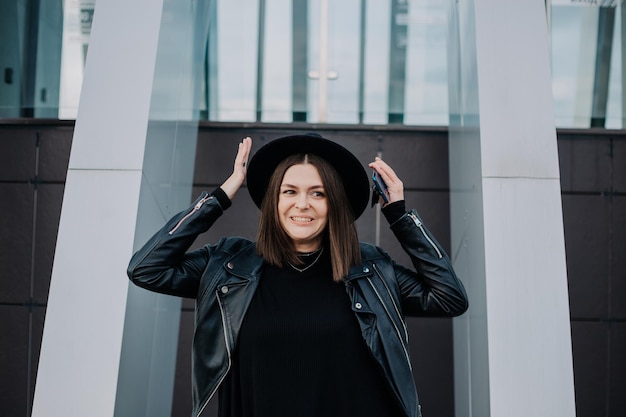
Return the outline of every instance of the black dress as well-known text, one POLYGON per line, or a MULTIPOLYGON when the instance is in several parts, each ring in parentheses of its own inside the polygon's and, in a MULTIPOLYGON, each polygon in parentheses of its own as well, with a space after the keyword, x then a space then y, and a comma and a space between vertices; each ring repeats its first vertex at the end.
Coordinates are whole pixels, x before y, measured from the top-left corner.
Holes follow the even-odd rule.
POLYGON ((241 328, 230 374, 219 389, 219 417, 304 417, 403 416, 397 400, 365 344, 343 283, 333 282, 329 254, 324 250, 317 262, 301 273, 289 266, 285 268, 266 267, 241 328))

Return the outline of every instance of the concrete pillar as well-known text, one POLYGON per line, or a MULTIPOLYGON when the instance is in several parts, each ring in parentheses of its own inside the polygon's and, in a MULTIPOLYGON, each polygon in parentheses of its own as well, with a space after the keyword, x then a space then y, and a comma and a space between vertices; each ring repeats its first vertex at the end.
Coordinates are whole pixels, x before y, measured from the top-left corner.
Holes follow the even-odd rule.
POLYGON ((453 263, 468 289, 471 309, 454 323, 456 416, 461 417, 504 416, 508 417, 575 416, 575 409, 569 310, 557 147, 553 108, 546 18, 544 2, 519 0, 472 0, 463 2, 450 2, 451 31, 450 44, 450 166, 453 263))
POLYGON ((197 129, 199 83, 205 51, 209 1, 181 2, 162 0, 110 0, 97 3, 93 24, 65 189, 39 364, 32 416, 102 417, 121 416, 170 416, 171 410, 180 307, 180 299, 155 294, 130 286, 125 271, 131 255, 174 212, 187 205, 190 199, 197 129))

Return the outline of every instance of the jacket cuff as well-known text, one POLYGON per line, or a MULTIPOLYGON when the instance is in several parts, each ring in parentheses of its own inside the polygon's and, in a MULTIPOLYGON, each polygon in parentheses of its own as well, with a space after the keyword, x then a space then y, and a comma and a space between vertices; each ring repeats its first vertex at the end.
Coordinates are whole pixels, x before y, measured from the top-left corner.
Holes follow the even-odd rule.
POLYGON ((223 211, 229 208, 232 204, 232 203, 230 199, 227 195, 221 188, 222 187, 218 187, 210 194, 216 198, 219 204, 223 211))
POLYGON ((405 200, 400 200, 389 204, 382 208, 381 210, 390 225, 397 221, 406 213, 405 200))

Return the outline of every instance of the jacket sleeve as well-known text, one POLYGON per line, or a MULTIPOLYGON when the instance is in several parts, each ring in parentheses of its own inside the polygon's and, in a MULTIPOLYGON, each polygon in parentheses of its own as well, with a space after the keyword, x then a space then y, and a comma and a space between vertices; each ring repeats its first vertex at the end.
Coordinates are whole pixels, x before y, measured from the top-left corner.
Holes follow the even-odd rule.
POLYGON ((208 251, 207 247, 186 253, 199 234, 205 232, 223 212, 217 198, 204 191, 189 209, 179 213, 169 220, 166 225, 150 238, 145 245, 132 256, 127 271, 128 276, 133 283, 148 290, 171 295, 190 298, 196 298, 201 276, 208 262, 208 251))
POLYGON ((423 223, 415 210, 410 210, 389 226, 412 261, 415 271, 397 264, 395 266, 396 277, 400 292, 404 312, 408 315, 429 316, 446 316, 451 317, 463 314, 468 309, 468 300, 464 286, 456 275, 449 258, 441 246, 423 223))

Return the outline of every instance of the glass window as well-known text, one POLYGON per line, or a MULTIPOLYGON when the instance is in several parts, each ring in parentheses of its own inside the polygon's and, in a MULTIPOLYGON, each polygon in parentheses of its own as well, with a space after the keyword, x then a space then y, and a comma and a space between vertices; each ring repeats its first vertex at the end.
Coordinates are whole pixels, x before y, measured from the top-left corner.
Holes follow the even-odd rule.
MULTIPOLYGON (((359 78, 361 27, 360 19, 361 11, 361 0, 345 0, 343 1, 329 1, 330 6, 329 15, 329 46, 328 55, 329 67, 328 116, 328 123, 354 124, 358 123, 359 101, 359 78)), ((316 97, 313 93, 312 97, 316 97)))
POLYGON ((389 1, 380 1, 372 2, 366 2, 364 37, 364 42, 363 95, 363 124, 387 124, 389 66, 391 15, 391 5, 389 1))
POLYGON ((0 67, 2 74, 0 85, 0 117, 57 117, 59 104, 59 89, 62 31, 64 19, 61 2, 32 1, 28 0, 20 1, 0 1, 0 67))
POLYGON ((622 35, 623 15, 622 8, 625 6, 618 1, 607 1, 553 0, 551 10, 551 43, 553 90, 556 126, 566 128, 590 128, 594 122, 608 128, 624 128, 622 73, 624 41, 622 35), (608 43, 611 48, 604 48, 608 43))
MULTIPOLYGON (((212 4, 204 85, 197 87, 202 91, 201 117, 214 121, 320 122, 320 109, 325 110, 327 123, 362 124, 448 125, 448 81, 447 42, 448 28, 447 3, 436 0, 344 0, 216 0, 212 4), (320 103, 319 55, 323 53, 328 63, 328 88, 320 103), (321 8, 323 1, 328 3, 328 46, 320 49, 321 8)), ((74 119, 77 113, 89 40, 96 0, 67 0, 59 1, 11 0, 0 3, 0 118, 43 117, 74 119)), ((623 129, 626 116, 624 89, 624 50, 624 2, 619 0, 550 0, 550 43, 556 127, 583 128, 594 126, 623 129)))
POLYGON ((293 57, 292 0, 272 0, 266 2, 264 33, 264 43, 261 50, 263 67, 262 88, 261 94, 262 98, 262 122, 292 122, 292 66, 293 57))
POLYGON ((430 0, 414 0, 410 1, 408 35, 405 107, 405 115, 404 122, 408 125, 448 125, 448 83, 447 60, 447 41, 448 29, 447 6, 445 2, 430 0))
POLYGON ((75 119, 77 115, 84 70, 95 7, 95 0, 64 0, 62 35, 62 46, 60 80, 59 111, 58 118, 63 119, 75 119))
POLYGON ((217 117, 217 121, 254 121, 256 116, 257 51, 258 21, 259 2, 255 0, 222 0, 217 2, 217 117))
POLYGON ((626 43, 626 27, 624 27, 626 14, 624 8, 626 5, 623 1, 616 10, 611 56, 611 61, 607 109, 606 114, 606 123, 605 127, 611 129, 626 129, 626 96, 624 93, 624 83, 626 79, 624 64, 626 61, 626 43))

